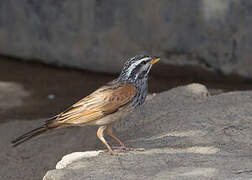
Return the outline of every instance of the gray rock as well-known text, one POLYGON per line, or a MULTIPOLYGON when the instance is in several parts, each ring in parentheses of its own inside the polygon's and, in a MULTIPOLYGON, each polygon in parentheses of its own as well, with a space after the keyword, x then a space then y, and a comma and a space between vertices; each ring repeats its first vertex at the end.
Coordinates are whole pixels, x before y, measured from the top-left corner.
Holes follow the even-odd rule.
POLYGON ((158 55, 162 57, 162 62, 167 64, 199 66, 209 70, 213 70, 228 74, 236 74, 252 78, 252 65, 250 60, 252 55, 251 47, 252 41, 251 31, 252 1, 242 0, 184 0, 162 1, 141 0, 137 1, 120 1, 116 0, 104 1, 99 0, 53 1, 46 1, 22 0, 18 1, 0 0, 0 53, 29 60, 38 60, 50 63, 75 67, 98 71, 113 72, 119 72, 125 59, 134 55, 142 53, 158 55))
POLYGON ((36 123, 36 121, 25 121, 18 119, 7 123, 1 124, 0 129, 0 142, 1 146, 0 157, 0 175, 1 179, 16 180, 20 179, 29 180, 41 180, 45 174, 48 170, 53 168, 63 155, 70 153, 74 151, 79 151, 95 149, 95 147, 102 147, 99 141, 96 137, 96 127, 75 128, 71 128, 63 129, 53 133, 53 132, 43 135, 15 148, 12 147, 10 141, 16 137, 31 129, 35 128, 42 123, 44 119, 38 119, 36 123), (90 137, 86 138, 85 134, 89 134, 90 137))
POLYGON ((116 134, 129 146, 145 148, 144 152, 133 151, 122 153, 117 156, 102 154, 97 156, 89 157, 85 156, 81 159, 74 161, 62 168, 49 171, 45 175, 44 180, 57 180, 72 179, 76 180, 87 179, 97 179, 101 180, 112 179, 126 179, 130 180, 137 179, 174 179, 191 180, 198 179, 206 180, 219 179, 224 180, 235 179, 233 180, 243 179, 248 180, 252 178, 252 114, 251 110, 252 106, 252 91, 224 93, 216 96, 210 96, 206 89, 203 85, 196 84, 175 88, 169 91, 158 94, 146 102, 143 107, 138 109, 124 120, 115 124, 114 129, 116 134))
POLYGON ((18 107, 22 105, 25 98, 26 98, 31 94, 23 88, 20 84, 12 82, 4 82, 0 81, 0 111, 3 111, 11 108, 18 107))

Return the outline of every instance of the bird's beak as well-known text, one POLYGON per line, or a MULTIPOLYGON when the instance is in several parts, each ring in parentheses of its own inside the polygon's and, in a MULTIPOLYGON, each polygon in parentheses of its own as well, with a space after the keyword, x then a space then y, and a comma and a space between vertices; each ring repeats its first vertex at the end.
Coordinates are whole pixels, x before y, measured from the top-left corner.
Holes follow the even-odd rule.
POLYGON ((151 60, 150 64, 152 64, 152 65, 157 63, 160 59, 161 58, 155 58, 151 60))

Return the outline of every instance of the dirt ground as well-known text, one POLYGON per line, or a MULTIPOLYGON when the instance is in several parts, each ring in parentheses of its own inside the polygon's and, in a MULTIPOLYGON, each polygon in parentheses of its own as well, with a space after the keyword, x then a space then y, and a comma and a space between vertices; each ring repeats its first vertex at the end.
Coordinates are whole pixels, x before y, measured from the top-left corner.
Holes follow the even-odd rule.
MULTIPOLYGON (((16 177, 22 177, 22 179, 35 179, 32 177, 37 176, 37 179, 41 179, 46 171, 55 167, 55 163, 65 154, 74 151, 83 151, 103 147, 96 137, 94 128, 89 128, 82 130, 78 130, 81 134, 76 133, 76 137, 72 137, 71 142, 64 144, 65 138, 69 138, 69 134, 74 133, 76 129, 71 129, 68 131, 61 131, 54 133, 54 137, 41 137, 35 144, 35 141, 29 142, 16 149, 11 147, 10 140, 31 128, 35 128, 38 122, 43 122, 43 119, 48 117, 53 116, 62 111, 75 102, 93 91, 105 83, 115 78, 117 74, 112 75, 110 74, 98 73, 75 69, 54 67, 38 63, 31 63, 4 57, 0 57, 0 147, 2 147, 0 153, 0 162, 3 168, 0 168, 0 180, 2 176, 9 179, 16 179, 16 177), (78 140, 82 137, 86 137, 84 140, 78 140), (22 158, 19 162, 17 157, 22 158), (45 161, 40 161, 44 159, 49 159, 45 161), (70 145, 75 144, 75 146, 70 145)), ((201 83, 212 89, 220 89, 224 91, 245 90, 252 89, 252 81, 235 76, 225 77, 217 74, 189 67, 175 67, 159 64, 153 67, 149 82, 149 93, 160 92, 177 86, 196 82, 201 83)), ((219 93, 221 91, 211 91, 219 93)))

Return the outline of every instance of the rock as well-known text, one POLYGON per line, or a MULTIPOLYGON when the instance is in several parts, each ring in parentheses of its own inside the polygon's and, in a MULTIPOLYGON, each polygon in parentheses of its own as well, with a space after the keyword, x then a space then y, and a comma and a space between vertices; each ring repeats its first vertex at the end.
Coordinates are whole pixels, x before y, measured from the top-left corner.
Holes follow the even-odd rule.
POLYGON ((207 86, 201 85, 203 84, 194 83, 186 86, 185 85, 186 90, 192 93, 193 94, 194 94, 198 96, 206 97, 210 96, 210 94, 206 87, 207 86))
POLYGON ((152 54, 161 56, 163 63, 169 64, 194 66, 227 74, 236 74, 252 78, 251 46, 252 42, 251 30, 252 2, 245 0, 192 0, 160 1, 154 2, 150 0, 132 1, 123 1, 111 0, 110 2, 98 0, 74 1, 18 1, 14 3, 8 0, 0 0, 0 54, 18 57, 28 60, 39 60, 48 63, 106 72, 119 72, 123 63, 127 58, 137 54, 152 54))
POLYGON ((82 156, 83 158, 66 164, 62 169, 49 170, 44 177, 44 180, 59 180, 72 179, 76 180, 87 179, 97 179, 101 180, 112 179, 125 179, 129 180, 138 179, 155 179, 160 180, 164 179, 179 180, 183 179, 190 180, 198 179, 202 180, 219 179, 227 180, 232 179, 251 179, 252 161, 252 116, 251 107, 252 91, 224 93, 214 96, 208 96, 208 91, 203 85, 197 84, 180 87, 158 94, 149 100, 140 108, 130 115, 124 120, 114 125, 114 131, 128 146, 145 148, 144 152, 133 151, 125 152, 115 156, 101 154, 91 157, 82 156))
POLYGON ((57 169, 61 169, 67 167, 67 165, 73 163, 75 161, 79 160, 83 158, 86 158, 96 156, 101 152, 103 151, 87 151, 85 152, 75 152, 67 155, 62 158, 62 160, 57 163, 56 168, 57 169))
POLYGON ((0 80, 0 112, 1 110, 3 111, 12 108, 21 106, 23 103, 24 99, 30 95, 30 93, 23 88, 20 84, 12 82, 1 82, 0 80))
MULTIPOLYGON (((27 121, 21 119, 13 120, 5 123, 1 123, 0 130, 0 145, 1 143, 0 160, 1 167, 0 170, 0 176, 3 180, 7 179, 12 180, 20 179, 29 180, 41 180, 45 174, 48 170, 54 168, 57 162, 61 159, 63 155, 78 151, 89 151, 103 147, 99 141, 96 136, 97 127, 78 127, 61 129, 57 131, 48 133, 44 135, 42 135, 14 148, 11 145, 11 140, 27 131, 37 127, 43 123, 44 119, 38 119, 27 121)), ((61 164, 63 166, 65 165, 61 164)))

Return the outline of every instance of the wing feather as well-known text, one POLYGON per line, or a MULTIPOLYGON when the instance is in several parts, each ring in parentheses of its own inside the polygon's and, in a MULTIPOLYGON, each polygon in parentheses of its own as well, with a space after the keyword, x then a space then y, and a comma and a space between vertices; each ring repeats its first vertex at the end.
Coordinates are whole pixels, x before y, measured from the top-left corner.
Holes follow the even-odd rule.
POLYGON ((61 123, 71 123, 75 124, 75 121, 79 123, 79 122, 84 124, 103 117, 104 116, 108 114, 110 114, 118 110, 119 108, 128 103, 133 99, 136 93, 136 87, 130 84, 122 84, 117 87, 114 87, 106 86, 99 89, 88 96, 79 101, 73 105, 68 109, 62 113, 57 117, 56 122, 61 123), (78 120, 81 119, 81 122, 78 120))

